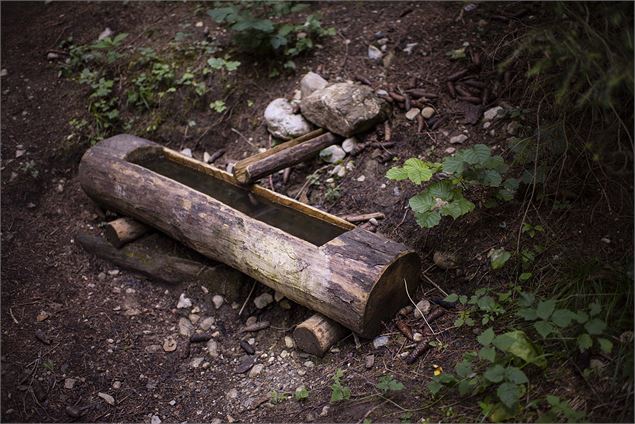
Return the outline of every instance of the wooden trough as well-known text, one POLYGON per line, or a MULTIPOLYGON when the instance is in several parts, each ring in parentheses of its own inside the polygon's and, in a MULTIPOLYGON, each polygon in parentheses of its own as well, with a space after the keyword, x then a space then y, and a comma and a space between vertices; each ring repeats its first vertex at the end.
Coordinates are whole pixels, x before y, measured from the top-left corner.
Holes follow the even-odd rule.
POLYGON ((230 174, 144 139, 129 135, 119 135, 100 142, 85 153, 79 167, 80 182, 85 192, 99 204, 158 229, 204 255, 241 271, 298 303, 320 313, 365 337, 372 337, 379 331, 381 321, 390 317, 407 302, 405 283, 412 292, 418 282, 419 262, 418 256, 404 245, 359 228, 339 218, 256 185, 244 187, 230 174))

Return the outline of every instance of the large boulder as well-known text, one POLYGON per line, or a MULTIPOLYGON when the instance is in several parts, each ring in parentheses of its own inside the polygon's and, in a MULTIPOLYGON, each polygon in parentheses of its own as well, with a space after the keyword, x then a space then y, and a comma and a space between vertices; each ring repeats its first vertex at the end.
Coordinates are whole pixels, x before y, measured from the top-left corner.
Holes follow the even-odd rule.
POLYGON ((389 117, 390 111, 390 104, 377 96, 370 87, 351 83, 336 83, 315 91, 307 97, 302 97, 301 108, 303 116, 316 125, 325 128, 334 133, 346 137, 366 131, 389 117))
POLYGON ((279 98, 272 101, 265 110, 264 117, 268 130, 274 137, 285 140, 289 140, 303 135, 311 131, 311 125, 302 115, 293 113, 295 108, 284 98, 279 98))

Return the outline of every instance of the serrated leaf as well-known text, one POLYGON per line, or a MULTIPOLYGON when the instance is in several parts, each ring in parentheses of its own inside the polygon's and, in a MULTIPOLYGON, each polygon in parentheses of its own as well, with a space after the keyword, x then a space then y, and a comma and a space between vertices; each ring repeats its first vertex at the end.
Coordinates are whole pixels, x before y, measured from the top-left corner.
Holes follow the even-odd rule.
POLYGON ((480 349, 478 355, 480 359, 485 360, 490 362, 494 362, 496 358, 496 352, 495 348, 486 346, 480 349))
POLYGON ((592 339, 589 334, 584 333, 580 335, 579 335, 577 339, 577 343, 580 350, 580 351, 584 351, 587 350, 592 347, 593 342, 592 339))
POLYGON ((545 359, 539 353, 536 347, 531 342, 524 332, 520 330, 515 330, 496 336, 492 343, 501 351, 509 353, 522 359, 526 362, 533 363, 543 368, 547 365, 545 359))
POLYGON ((446 201, 450 201, 454 197, 453 190, 453 186, 451 182, 447 180, 442 180, 444 181, 439 181, 434 183, 429 186, 427 190, 433 198, 439 198, 446 201))
POLYGON ((524 307, 528 307, 532 305, 535 300, 535 296, 533 293, 529 292, 520 292, 520 298, 518 301, 519 306, 524 307))
POLYGON ((484 170, 481 175, 481 182, 485 185, 492 187, 499 187, 502 182, 502 176, 498 171, 494 170, 484 170))
POLYGON ((571 311, 567 309, 559 309, 553 312, 551 317, 551 321, 558 326, 562 328, 569 326, 571 322, 577 315, 571 311))
POLYGON ((442 216, 450 216, 455 219, 472 211, 476 207, 473 203, 461 196, 442 207, 439 211, 442 216))
POLYGON ((470 148, 463 150, 463 159, 468 163, 473 165, 478 164, 485 164, 491 156, 491 149, 487 146, 483 144, 476 144, 470 148))
POLYGON ((433 196, 426 190, 416 195, 409 199, 409 205, 412 210, 416 213, 423 213, 431 211, 435 206, 435 201, 433 196))
POLYGON ((521 391, 518 385, 509 382, 505 382, 500 385, 497 390, 497 396, 506 407, 511 408, 517 403, 520 397, 521 391))
POLYGON ((497 171, 502 174, 508 170, 508 166, 500 155, 496 155, 487 159, 483 165, 486 168, 491 169, 497 171))
POLYGON ((503 381, 505 374, 505 369, 502 365, 498 364, 494 364, 485 370, 483 377, 489 381, 493 383, 499 383, 503 381))
POLYGON ((430 167, 429 164, 417 158, 411 158, 406 160, 404 164, 404 168, 408 174, 408 178, 414 183, 418 185, 425 181, 429 181, 434 174, 435 170, 430 167))
POLYGON ((494 270, 502 268, 505 264, 511 257, 511 253, 502 248, 498 249, 494 249, 491 251, 490 258, 491 266, 494 270))
POLYGON ((610 340, 603 338, 598 338, 598 342, 602 351, 606 353, 611 353, 611 352, 613 348, 613 344, 610 340))
POLYGON ((439 224, 441 219, 441 215, 436 211, 431 211, 429 212, 419 213, 415 213, 416 222, 420 226, 424 228, 431 228, 439 224))
POLYGON ((516 367, 510 366, 505 369, 505 377, 509 382, 517 384, 525 384, 529 382, 528 378, 522 370, 516 367))
POLYGON ((463 360, 455 365, 455 371, 458 377, 462 378, 466 378, 473 373, 472 367, 470 362, 463 360))
POLYGON ((543 339, 550 335, 555 330, 554 328, 549 321, 538 321, 534 323, 534 327, 543 339))
POLYGON ((385 376, 380 377, 379 381, 376 386, 379 390, 386 394, 391 391, 399 391, 403 390, 405 386, 400 382, 391 376, 383 375, 385 376))
POLYGON ((389 179, 399 181, 403 180, 408 179, 408 172, 402 167, 393 167, 387 171, 386 176, 389 179))
POLYGON ((429 392, 434 396, 435 395, 439 393, 439 392, 443 387, 444 386, 440 383, 436 381, 431 381, 433 382, 428 383, 427 387, 429 392))
POLYGON ((221 23, 226 20, 233 22, 231 19, 236 13, 236 9, 233 7, 226 7, 222 8, 219 8, 208 10, 208 15, 212 17, 213 20, 217 23, 221 23))
POLYGON ((492 327, 491 327, 486 330, 482 332, 478 337, 477 335, 477 340, 481 345, 485 346, 489 346, 492 342, 496 336, 492 327))
POLYGON ((443 172, 456 175, 461 175, 464 171, 465 167, 465 163, 463 159, 463 156, 457 153, 457 154, 453 156, 449 156, 444 159, 442 166, 443 172))
POLYGON ((577 311, 575 318, 578 323, 582 324, 588 321, 589 317, 587 313, 583 311, 577 311))
POLYGON ((536 312, 538 317, 546 321, 552 314, 554 310, 556 305, 556 300, 551 299, 544 301, 540 301, 537 306, 536 312))
POLYGON ((599 319, 596 318, 591 320, 584 325, 584 327, 589 334, 593 335, 597 335, 602 334, 606 327, 606 323, 603 321, 599 319))

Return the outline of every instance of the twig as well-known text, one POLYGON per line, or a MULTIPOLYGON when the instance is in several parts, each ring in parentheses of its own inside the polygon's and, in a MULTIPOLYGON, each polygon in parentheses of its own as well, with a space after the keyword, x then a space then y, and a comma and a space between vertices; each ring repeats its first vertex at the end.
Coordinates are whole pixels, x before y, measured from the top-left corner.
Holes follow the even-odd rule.
POLYGON ((250 291, 239 312, 238 315, 240 316, 244 309, 251 296, 252 295, 256 285, 256 281, 254 279, 254 282, 250 291))
POLYGON ((258 146, 257 146, 251 142, 251 141, 235 128, 231 128, 231 131, 237 134, 238 135, 250 145, 255 148, 258 149, 258 146))
POLYGON ((430 283, 436 288, 443 294, 447 297, 448 295, 448 293, 446 292, 432 280, 425 274, 422 275, 428 280, 429 284, 430 283))
POLYGON ((10 315, 12 318, 15 324, 19 324, 19 322, 15 317, 13 313, 11 306, 9 310, 10 311, 10 315))
POLYGON ((409 299, 414 306, 417 310, 424 320, 424 321, 431 332, 432 335, 436 335, 434 331, 428 322, 428 321, 423 313, 419 308, 415 302, 413 300, 409 293, 406 281, 404 277, 404 284, 406 293, 409 299))

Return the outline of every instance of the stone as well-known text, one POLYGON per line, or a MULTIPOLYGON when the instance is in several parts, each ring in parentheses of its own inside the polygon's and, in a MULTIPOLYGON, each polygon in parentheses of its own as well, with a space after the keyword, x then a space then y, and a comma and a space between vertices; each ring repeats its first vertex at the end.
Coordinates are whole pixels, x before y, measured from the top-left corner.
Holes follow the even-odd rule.
POLYGON ((371 354, 372 355, 367 355, 365 359, 365 367, 366 369, 370 369, 374 366, 375 360, 375 356, 371 354))
POLYGON ((285 345, 288 349, 292 349, 295 347, 295 343, 293 339, 289 336, 285 336, 284 339, 285 345))
POLYGON ((226 397, 230 399, 235 399, 238 397, 238 393, 237 389, 233 388, 232 387, 227 393, 226 397))
POLYGON ((43 310, 42 310, 37 314, 36 318, 36 321, 40 322, 45 320, 49 318, 50 316, 51 315, 47 312, 43 310))
POLYGON ((509 135, 516 135, 521 126, 519 122, 517 121, 511 121, 513 122, 509 122, 506 127, 506 130, 509 135))
POLYGON ((202 357, 195 357, 197 358, 193 358, 189 365, 193 368, 199 368, 204 360, 206 358, 202 357))
POLYGON ((324 88, 329 82, 323 78, 318 74, 313 72, 309 72, 300 80, 300 86, 301 98, 305 98, 311 94, 315 91, 324 88))
POLYGON ((491 121, 488 121, 484 122, 482 126, 484 130, 485 129, 488 129, 492 125, 491 121))
POLYGON ((428 119, 432 117, 435 113, 435 112, 434 108, 427 106, 428 107, 424 107, 421 111, 421 115, 426 119, 428 119))
POLYGON ((216 310, 217 310, 223 305, 224 301, 224 300, 223 296, 218 295, 214 295, 212 299, 212 302, 216 310))
POLYGON ((415 308, 414 309, 414 315, 415 319, 423 318, 421 314, 427 315, 430 310, 431 306, 430 302, 426 299, 422 299, 417 303, 415 308))
POLYGON ((156 353, 160 352, 162 348, 161 345, 154 344, 146 346, 144 350, 148 353, 156 353))
POLYGON ((194 330, 192 323, 187 318, 181 317, 183 318, 180 318, 178 323, 179 333, 181 335, 188 338, 193 334, 194 330))
POLYGON ((216 358, 219 356, 218 348, 218 344, 216 340, 212 339, 210 339, 207 343, 206 345, 208 353, 211 357, 216 358))
POLYGON ((335 163, 343 160, 346 155, 346 153, 340 146, 336 145, 332 145, 322 150, 319 154, 320 158, 329 163, 335 163))
POLYGON ((4 68, 0 70, 0 77, 4 77, 8 76, 8 70, 5 68, 4 68))
POLYGON ((436 266, 442 269, 446 270, 450 270, 458 268, 459 264, 459 258, 455 254, 448 252, 439 251, 435 251, 433 255, 433 261, 436 266))
POLYGON ((416 331, 413 335, 413 341, 418 342, 422 341, 423 339, 423 335, 421 333, 417 332, 416 331))
POLYGON ((414 120, 419 113, 421 112, 419 108, 411 108, 411 109, 407 111, 405 115, 408 120, 414 120))
POLYGON ((76 382, 76 380, 72 378, 66 378, 64 382, 64 388, 67 389, 73 389, 74 386, 76 382))
POLYGON ((330 410, 330 406, 329 405, 325 405, 322 409, 321 413, 319 415, 320 417, 324 417, 327 416, 330 410))
POLYGON ((162 421, 161 421, 160 417, 156 415, 152 415, 151 419, 151 423, 149 424, 161 424, 162 421))
POLYGON ((236 373, 243 374, 250 370, 256 362, 258 358, 255 356, 248 355, 244 355, 241 359, 237 367, 236 368, 236 373))
POLYGON ((251 326, 258 322, 258 318, 255 316, 249 316, 246 321, 245 324, 245 326, 251 326))
POLYGON ((104 39, 104 38, 111 37, 114 33, 110 28, 106 27, 99 35, 98 37, 98 41, 100 41, 104 39))
POLYGON ((262 364, 255 364, 251 369, 248 374, 250 378, 253 378, 257 376, 261 373, 264 368, 264 365, 262 364))
POLYGON ((376 95, 371 87, 346 82, 329 85, 322 89, 317 90, 307 97, 302 99, 301 105, 302 113, 306 119, 318 126, 325 128, 334 133, 347 138, 351 136, 368 130, 389 117, 391 108, 389 103, 376 95))
POLYGON ((211 159, 211 156, 206 150, 203 155, 203 160, 205 163, 209 163, 211 159))
POLYGON ((465 142, 468 138, 469 137, 464 134, 460 134, 450 138, 449 142, 452 144, 461 144, 465 142))
POLYGON ((120 381, 114 381, 112 385, 112 388, 115 389, 120 389, 122 384, 120 381))
POLYGON ((449 147, 444 150, 444 152, 447 154, 452 154, 456 152, 456 149, 453 147, 449 147))
POLYGON ((289 140, 303 135, 311 131, 311 125, 302 115, 294 113, 294 107, 285 98, 279 98, 272 101, 265 110, 264 117, 268 130, 274 137, 285 140, 289 140))
POLYGON ((203 319, 202 319, 199 324, 199 328, 200 328, 204 331, 206 331, 210 329, 215 322, 215 319, 212 317, 208 317, 203 319))
POLYGON ((47 60, 52 61, 60 58, 60 55, 54 52, 49 52, 47 55, 47 60))
POLYGON ((483 115, 483 121, 492 121, 502 117, 504 115, 504 111, 503 107, 499 106, 498 106, 491 108, 484 112, 483 115))
POLYGON ((163 346, 163 350, 166 352, 171 352, 175 351, 177 347, 177 343, 174 339, 173 337, 169 337, 164 340, 163 346))
POLYGON ((340 178, 343 178, 346 174, 346 168, 343 166, 339 164, 337 165, 336 165, 330 173, 340 178))
POLYGON ((188 318, 192 324, 196 324, 200 319, 200 316, 197 314, 192 313, 188 315, 188 318))
POLYGON ((358 145, 357 139, 355 137, 351 137, 344 140, 341 146, 344 151, 344 152, 349 153, 353 152, 357 147, 358 145))
POLYGON ((190 148, 185 148, 179 152, 183 155, 191 158, 192 156, 192 152, 190 148))
POLYGON ((304 362, 303 366, 304 365, 307 368, 313 368, 315 366, 314 362, 309 360, 309 361, 304 362))
POLYGON ((365 175, 362 175, 360 176, 355 180, 359 182, 364 182, 366 178, 365 175))
POLYGON ((378 349, 387 345, 389 341, 389 337, 387 336, 377 336, 373 341, 373 347, 376 349, 378 349))
POLYGON ((285 296, 281 293, 277 291, 275 291, 274 294, 274 300, 277 302, 279 302, 285 298, 285 296))
POLYGON ((193 305, 192 304, 191 300, 185 296, 185 293, 182 293, 179 298, 179 300, 177 304, 177 309, 182 309, 189 308, 193 305))
POLYGON ((379 61, 382 59, 383 55, 382 51, 378 48, 372 45, 368 45, 368 58, 373 61, 379 61))
POLYGON ((407 43, 405 48, 402 50, 409 55, 412 54, 414 47, 415 47, 419 44, 415 42, 413 43, 407 43))
POLYGON ((400 316, 406 316, 411 313, 414 309, 415 308, 411 305, 407 305, 400 309, 398 313, 399 313, 400 316))
POLYGON ((273 302, 274 301, 273 296, 269 293, 264 293, 254 298, 253 302, 255 306, 259 309, 263 309, 273 302))
POLYGON ((98 395, 98 397, 102 398, 106 403, 112 406, 116 405, 115 404, 115 399, 110 395, 105 393, 99 392, 98 395))

